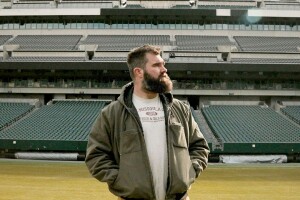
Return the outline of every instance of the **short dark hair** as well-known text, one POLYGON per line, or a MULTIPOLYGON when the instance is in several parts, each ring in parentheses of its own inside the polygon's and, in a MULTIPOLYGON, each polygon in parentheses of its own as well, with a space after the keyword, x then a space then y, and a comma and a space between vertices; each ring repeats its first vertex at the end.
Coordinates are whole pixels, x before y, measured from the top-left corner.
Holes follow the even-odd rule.
POLYGON ((155 55, 159 55, 161 51, 160 52, 160 47, 156 46, 148 45, 144 45, 133 49, 128 53, 127 60, 127 64, 131 78, 134 79, 133 73, 133 69, 136 67, 144 68, 148 60, 147 60, 145 56, 147 53, 151 53, 155 55))

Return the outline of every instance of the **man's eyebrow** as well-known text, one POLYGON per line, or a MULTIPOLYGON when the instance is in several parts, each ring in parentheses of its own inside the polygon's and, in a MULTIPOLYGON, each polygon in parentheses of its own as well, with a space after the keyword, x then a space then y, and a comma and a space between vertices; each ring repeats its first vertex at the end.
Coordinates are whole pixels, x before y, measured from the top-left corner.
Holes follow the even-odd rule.
POLYGON ((156 66, 161 64, 165 65, 167 63, 164 61, 160 62, 156 62, 151 65, 156 66))

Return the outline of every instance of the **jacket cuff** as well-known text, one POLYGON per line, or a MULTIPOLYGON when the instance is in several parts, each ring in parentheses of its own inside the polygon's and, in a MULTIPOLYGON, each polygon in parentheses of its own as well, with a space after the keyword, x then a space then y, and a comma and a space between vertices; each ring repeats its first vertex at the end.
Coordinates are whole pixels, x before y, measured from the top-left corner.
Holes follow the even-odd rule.
POLYGON ((201 166, 199 165, 197 161, 192 161, 192 164, 194 168, 196 173, 196 177, 194 178, 197 178, 202 170, 201 166))

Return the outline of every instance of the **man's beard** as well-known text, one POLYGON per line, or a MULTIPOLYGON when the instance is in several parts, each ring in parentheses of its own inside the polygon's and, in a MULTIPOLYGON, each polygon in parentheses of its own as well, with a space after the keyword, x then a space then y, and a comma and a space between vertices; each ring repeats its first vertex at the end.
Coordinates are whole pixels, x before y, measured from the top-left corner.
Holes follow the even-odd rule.
POLYGON ((144 90, 151 92, 160 93, 164 93, 169 92, 172 90, 172 86, 173 86, 172 82, 168 76, 165 77, 161 75, 157 78, 155 78, 145 71, 144 72, 144 79, 142 83, 142 86, 144 90))

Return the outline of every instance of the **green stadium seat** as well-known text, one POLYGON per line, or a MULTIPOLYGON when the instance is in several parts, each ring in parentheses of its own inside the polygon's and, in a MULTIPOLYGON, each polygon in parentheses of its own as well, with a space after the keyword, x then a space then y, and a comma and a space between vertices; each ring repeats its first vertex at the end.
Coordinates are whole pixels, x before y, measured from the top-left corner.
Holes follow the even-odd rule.
POLYGON ((202 108, 202 111, 208 123, 213 131, 221 138, 224 143, 291 143, 297 141, 299 144, 300 140, 300 127, 296 125, 273 110, 271 108, 258 106, 250 106, 242 105, 244 106, 221 105, 211 105, 211 106, 202 108))
POLYGON ((21 120, 9 128, 0 132, 0 142, 2 138, 3 139, 26 140, 43 140, 72 141, 87 141, 88 135, 91 127, 94 121, 98 115, 101 109, 105 106, 107 102, 103 101, 56 101, 50 105, 44 106, 37 110, 27 117, 25 119, 21 120))

